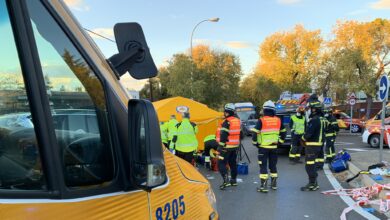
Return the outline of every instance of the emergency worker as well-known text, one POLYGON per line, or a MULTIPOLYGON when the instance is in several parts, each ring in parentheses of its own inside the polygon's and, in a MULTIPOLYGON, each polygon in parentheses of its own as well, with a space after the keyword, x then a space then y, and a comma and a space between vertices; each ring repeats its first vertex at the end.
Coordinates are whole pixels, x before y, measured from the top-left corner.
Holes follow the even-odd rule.
POLYGON ((168 145, 170 148, 170 149, 175 147, 173 146, 171 146, 171 144, 173 137, 176 133, 176 126, 178 123, 177 119, 176 121, 176 117, 173 113, 170 117, 170 121, 169 119, 167 127, 168 141, 168 145))
POLYGON ((176 156, 177 156, 185 160, 190 163, 192 163, 194 158, 194 152, 196 152, 198 147, 198 142, 196 136, 198 132, 198 128, 196 124, 190 121, 190 114, 187 112, 183 114, 183 120, 179 123, 176 126, 176 131, 174 136, 173 137, 172 141, 174 148, 176 156))
POLYGON ((308 109, 309 118, 305 132, 302 138, 305 148, 305 161, 306 163, 305 168, 309 179, 309 183, 301 188, 302 191, 314 191, 319 189, 319 186, 317 180, 318 175, 317 172, 316 162, 321 152, 323 145, 323 141, 325 137, 324 133, 325 125, 325 121, 321 120, 321 116, 322 104, 317 100, 313 100, 308 103, 309 111, 308 109))
POLYGON ((333 115, 332 113, 332 109, 328 108, 324 110, 324 116, 327 120, 328 121, 328 125, 325 132, 326 140, 326 146, 325 150, 326 158, 326 162, 329 163, 334 159, 335 155, 335 149, 334 145, 337 134, 339 130, 339 128, 337 120, 333 115))
POLYGON ((252 139, 253 143, 258 149, 258 162, 260 166, 260 187, 258 187, 256 191, 265 193, 268 192, 267 186, 267 182, 269 178, 268 171, 268 167, 269 167, 271 179, 271 188, 276 191, 277 187, 277 180, 278 174, 276 164, 277 166, 277 149, 278 143, 283 143, 286 135, 286 130, 283 125, 279 117, 275 116, 275 104, 270 100, 263 103, 263 112, 264 116, 258 119, 256 126, 253 129, 252 139))
POLYGON ((235 116, 235 108, 234 104, 226 104, 224 108, 224 115, 225 119, 218 128, 216 138, 219 143, 218 150, 219 155, 218 166, 221 175, 223 179, 223 183, 220 185, 220 189, 223 190, 227 187, 232 186, 237 186, 237 179, 236 181, 237 173, 237 150, 240 144, 241 122, 239 118, 235 116), (227 172, 227 163, 230 168, 231 175, 230 182, 227 172))
POLYGON ((219 144, 216 140, 216 135, 209 135, 205 137, 203 141, 204 143, 205 156, 205 160, 206 168, 211 168, 210 161, 211 163, 210 156, 210 150, 217 150, 219 145, 219 144))
POLYGON ((299 163, 303 163, 300 160, 303 148, 301 144, 302 135, 304 134, 306 124, 305 115, 305 109, 303 106, 299 106, 296 110, 296 114, 292 116, 291 117, 290 121, 289 126, 291 129, 291 149, 289 155, 290 162, 293 164, 299 163))
POLYGON ((161 139, 164 146, 168 149, 169 149, 168 140, 168 123, 164 122, 160 122, 160 127, 161 139))

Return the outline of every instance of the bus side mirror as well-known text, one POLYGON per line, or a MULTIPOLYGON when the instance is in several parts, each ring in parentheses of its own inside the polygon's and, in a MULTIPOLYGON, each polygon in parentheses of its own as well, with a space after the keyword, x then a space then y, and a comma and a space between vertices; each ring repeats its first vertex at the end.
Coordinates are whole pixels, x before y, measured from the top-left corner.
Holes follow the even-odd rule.
POLYGON ((130 168, 131 182, 139 188, 149 191, 155 187, 159 186, 165 183, 167 179, 163 154, 163 150, 159 125, 156 112, 151 102, 144 100, 139 100, 131 99, 128 104, 128 117, 130 152, 130 168))
POLYGON ((142 28, 138 23, 118 23, 114 26, 114 30, 115 38, 116 42, 119 53, 114 55, 108 59, 108 63, 109 63, 116 74, 118 78, 127 72, 129 72, 132 77, 136 79, 142 79, 151 78, 156 76, 158 72, 151 55, 147 44, 145 38, 142 28))

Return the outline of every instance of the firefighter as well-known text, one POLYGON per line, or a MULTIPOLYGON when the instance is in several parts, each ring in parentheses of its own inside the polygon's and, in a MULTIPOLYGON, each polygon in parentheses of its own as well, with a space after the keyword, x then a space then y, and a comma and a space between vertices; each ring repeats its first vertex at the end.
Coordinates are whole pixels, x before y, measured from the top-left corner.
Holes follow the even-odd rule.
POLYGON ((334 159, 335 155, 335 149, 334 145, 337 134, 337 133, 339 130, 339 128, 338 123, 336 119, 333 115, 332 113, 332 109, 329 108, 324 110, 324 116, 327 120, 328 121, 328 125, 325 132, 326 140, 325 155, 326 153, 326 162, 329 163, 334 159))
POLYGON ((216 140, 216 135, 209 135, 205 137, 203 143, 204 141, 205 159, 206 168, 211 169, 210 151, 213 150, 217 150, 219 145, 219 144, 216 140))
POLYGON ((196 136, 198 132, 198 128, 196 124, 190 121, 190 114, 187 112, 183 114, 183 120, 179 123, 176 126, 176 131, 174 136, 173 137, 172 141, 174 148, 176 156, 177 156, 185 160, 190 163, 192 163, 194 158, 194 152, 197 151, 198 146, 198 142, 196 136))
POLYGON ((276 182, 278 176, 276 164, 277 164, 277 149, 278 143, 283 143, 286 135, 286 130, 283 125, 279 117, 275 116, 275 104, 271 101, 266 101, 263 105, 263 112, 264 116, 258 119, 256 126, 253 129, 253 135, 252 137, 253 143, 258 149, 258 162, 260 166, 260 173, 259 177, 261 182, 260 187, 258 187, 256 191, 265 193, 268 192, 267 186, 267 182, 269 177, 268 172, 268 167, 269 167, 271 179, 271 188, 276 191, 277 187, 277 180, 276 182))
POLYGON ((160 126, 161 138, 163 145, 168 149, 169 149, 168 140, 168 123, 162 122, 160 122, 160 126))
POLYGON ((301 157, 301 153, 303 149, 301 142, 302 135, 304 134, 306 122, 304 112, 305 114, 305 109, 303 106, 299 106, 296 110, 296 115, 291 116, 291 120, 290 121, 289 126, 291 129, 291 133, 292 137, 291 142, 291 148, 289 156, 290 161, 292 164, 301 163, 300 159, 301 157))
POLYGON ((234 104, 226 104, 224 108, 224 114, 225 118, 219 127, 217 131, 217 136, 216 138, 219 143, 218 150, 219 155, 218 166, 221 175, 223 179, 223 183, 220 185, 220 189, 223 190, 227 187, 232 186, 237 186, 237 180, 236 182, 237 172, 237 161, 236 163, 237 155, 237 149, 239 148, 240 142, 241 124, 240 119, 235 116, 235 108, 234 104), (230 167, 231 177, 229 182, 229 180, 227 172, 227 163, 230 167))
POLYGON ((176 117, 173 113, 170 117, 170 120, 166 123, 168 123, 167 127, 168 137, 168 145, 170 149, 172 149, 174 148, 173 144, 171 147, 171 144, 173 137, 176 133, 176 126, 178 123, 177 119, 176 121, 176 117))
POLYGON ((305 168, 309 178, 309 183, 305 186, 300 188, 303 191, 314 191, 319 189, 317 181, 317 173, 316 160, 318 160, 320 154, 323 146, 323 141, 325 137, 325 121, 321 119, 322 115, 322 104, 317 100, 313 100, 308 103, 309 111, 308 109, 309 118, 305 132, 302 138, 305 148, 305 161, 306 163, 305 168))

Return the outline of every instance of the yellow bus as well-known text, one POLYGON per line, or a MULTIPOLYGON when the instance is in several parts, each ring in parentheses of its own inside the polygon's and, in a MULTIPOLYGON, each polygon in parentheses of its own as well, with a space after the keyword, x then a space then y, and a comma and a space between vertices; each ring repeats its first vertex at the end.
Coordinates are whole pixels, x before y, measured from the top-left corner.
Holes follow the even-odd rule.
POLYGON ((0 219, 157 219, 218 219, 215 197, 209 183, 193 166, 171 154, 162 147, 157 115, 151 103, 143 100, 129 100, 127 92, 120 84, 120 77, 128 72, 136 79, 143 79, 155 76, 157 72, 140 26, 135 23, 122 23, 115 25, 114 30, 118 53, 107 59, 102 54, 95 44, 61 1, 0 0, 0 186, 0 219))

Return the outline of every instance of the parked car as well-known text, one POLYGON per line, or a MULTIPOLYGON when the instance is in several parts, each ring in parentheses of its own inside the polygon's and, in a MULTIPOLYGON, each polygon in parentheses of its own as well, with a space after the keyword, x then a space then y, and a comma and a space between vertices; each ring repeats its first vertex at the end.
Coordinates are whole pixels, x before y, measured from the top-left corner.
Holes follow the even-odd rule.
MULTIPOLYGON (((349 130, 350 128, 351 121, 351 117, 345 113, 341 111, 334 111, 333 113, 334 117, 338 120, 339 124, 338 122, 340 128, 343 129, 349 130)), ((357 133, 363 131, 364 127, 364 120, 359 119, 355 118, 352 118, 352 130, 351 128, 352 133, 357 133)))
MULTIPOLYGON (((373 123, 366 127, 366 128, 363 133, 362 138, 363 143, 365 143, 369 145, 370 147, 374 148, 378 148, 380 145, 380 123, 373 123)), ((390 136, 390 123, 385 123, 384 143, 384 145, 385 145, 389 146, 390 136)))
POLYGON ((249 119, 251 120, 243 121, 242 124, 242 131, 245 136, 250 136, 251 134, 251 128, 252 130, 255 126, 258 120, 256 119, 249 119))

